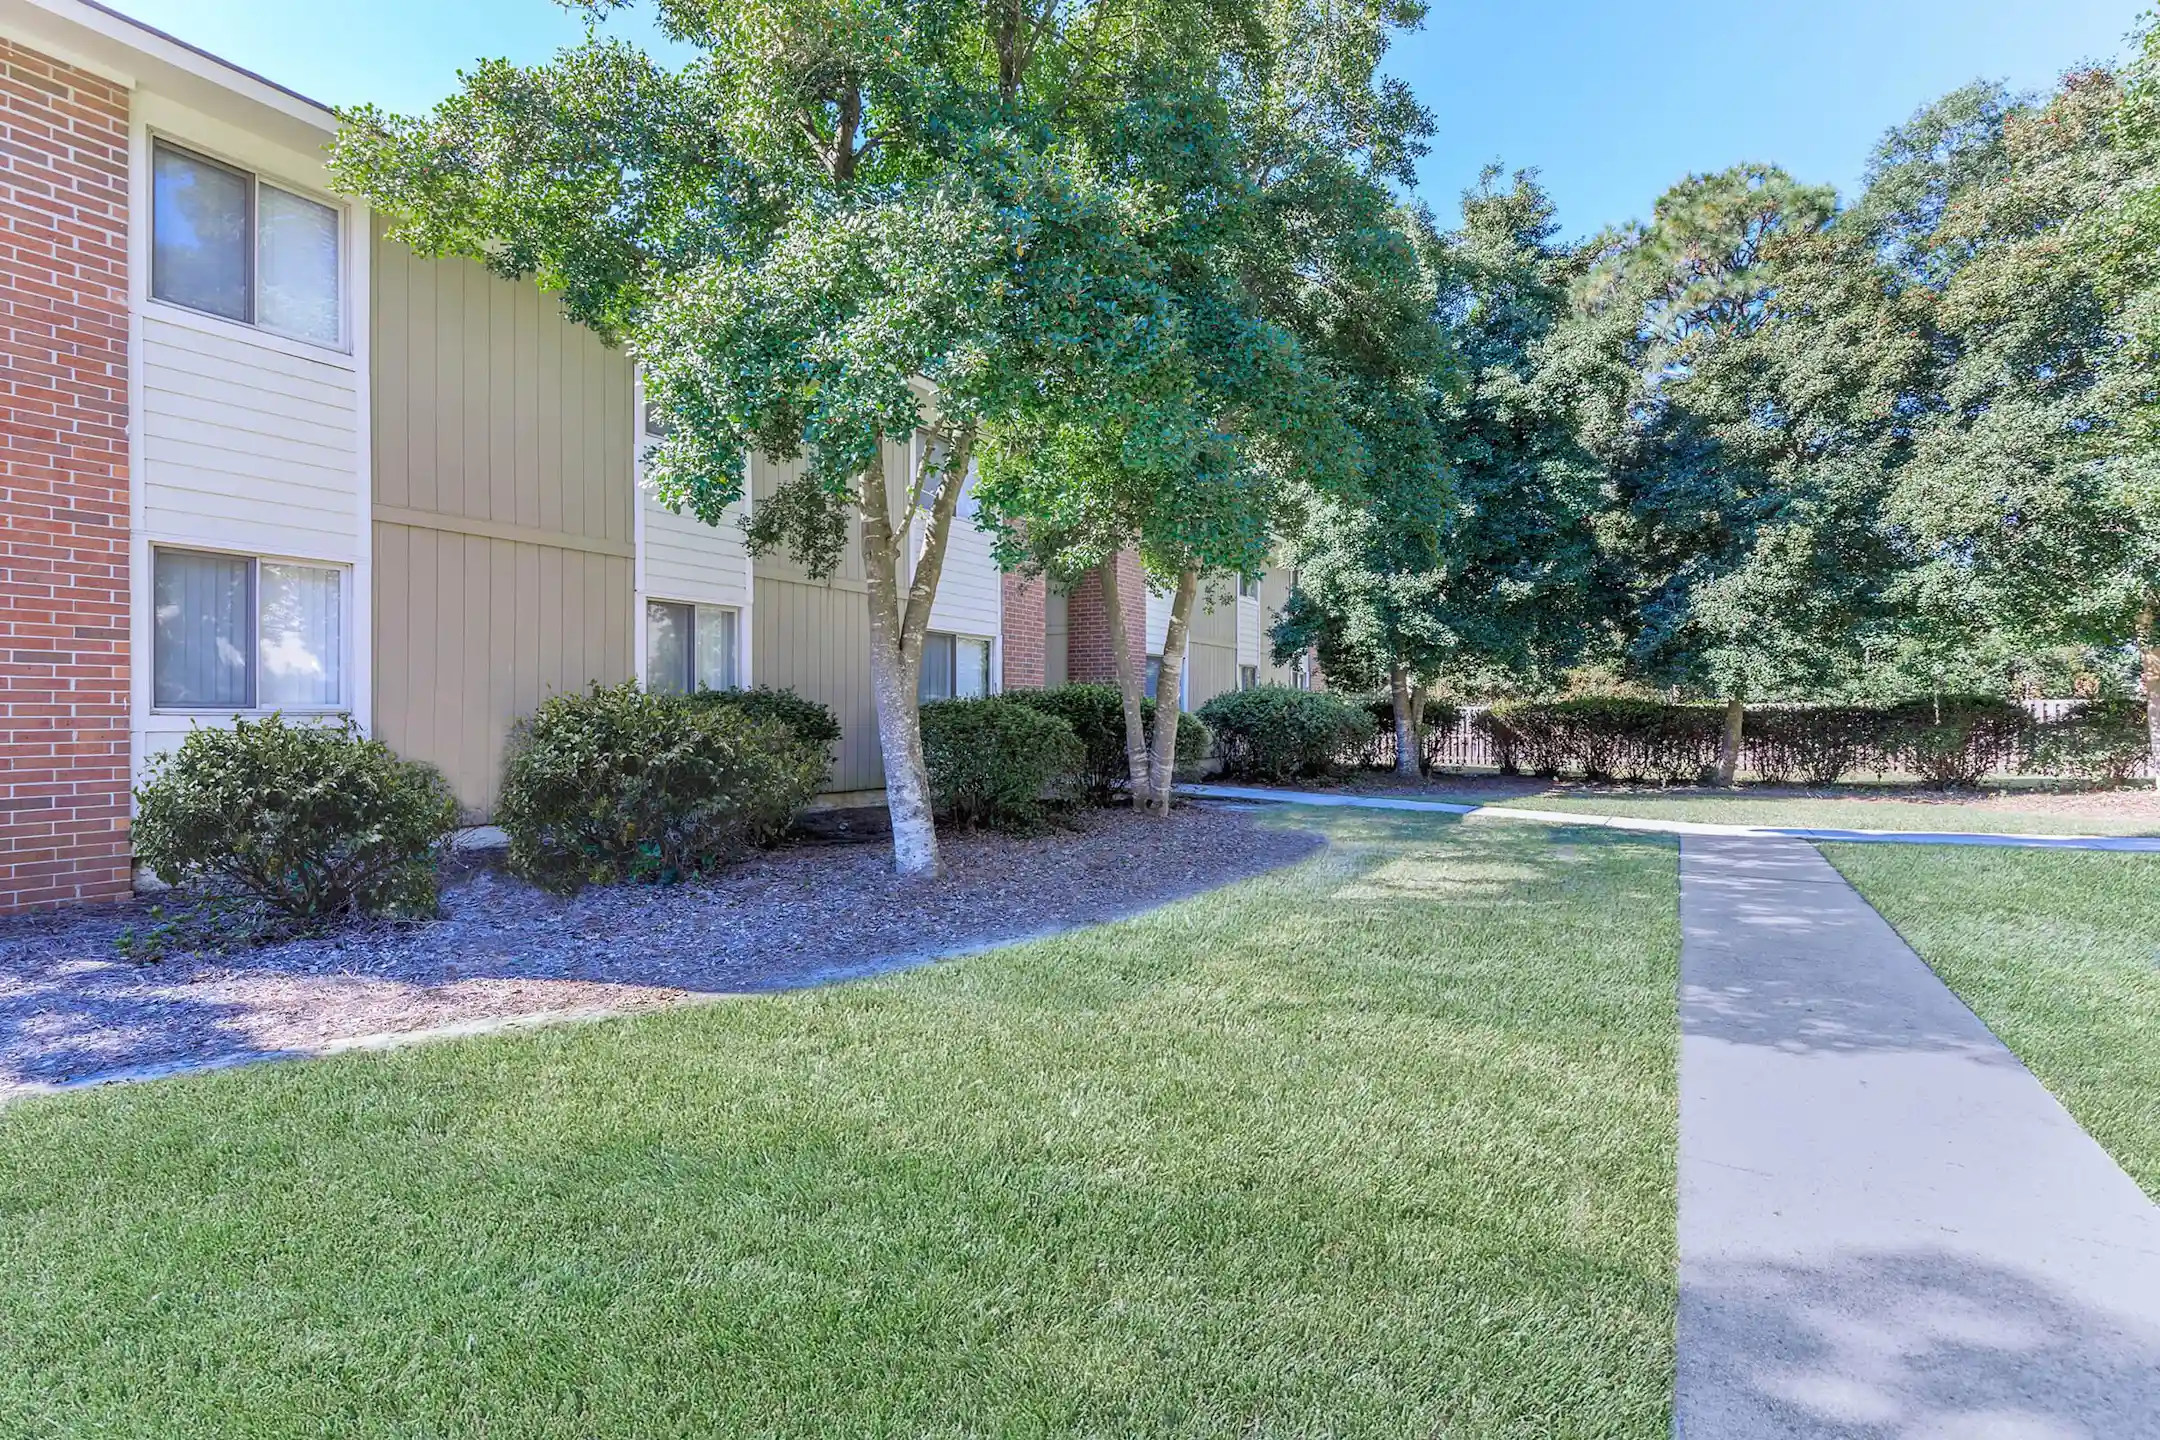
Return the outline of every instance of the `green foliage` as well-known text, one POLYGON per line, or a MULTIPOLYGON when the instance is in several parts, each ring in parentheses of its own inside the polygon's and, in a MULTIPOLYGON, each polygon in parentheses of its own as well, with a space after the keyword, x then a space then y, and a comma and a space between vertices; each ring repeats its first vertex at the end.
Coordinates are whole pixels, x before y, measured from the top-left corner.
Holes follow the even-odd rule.
POLYGON ((1507 774, 1525 770, 1552 777, 1574 768, 1591 780, 1632 779, 1683 782, 1696 780, 1716 759, 1722 727, 1722 710, 1709 706, 1679 706, 1625 697, 1593 696, 1542 704, 1518 703, 1497 705, 1482 713, 1478 721, 1507 774))
MULTIPOLYGON (((495 818, 510 839, 509 861, 514 871, 558 892, 622 880, 669 882, 710 872, 749 848, 784 833, 830 768, 824 744, 806 744, 786 722, 727 703, 650 694, 627 682, 551 698, 512 731, 495 818)), ((759 702, 779 711, 785 702, 759 702)))
MULTIPOLYGON (((1017 689, 1005 692, 1004 699, 1056 716, 1068 724, 1083 747, 1083 757, 1076 776, 1087 802, 1098 805, 1118 804, 1131 790, 1121 690, 1112 684, 1076 683, 1040 690, 1017 689)), ((1181 716, 1176 737, 1176 765, 1180 774, 1195 768, 1204 760, 1210 739, 1206 728, 1191 716, 1181 716)), ((1157 705, 1153 699, 1142 699, 1142 713, 1146 736, 1152 741, 1157 705)))
POLYGON ((279 916, 302 923, 345 915, 433 916, 437 905, 438 860, 460 814, 447 784, 433 767, 400 758, 348 720, 333 724, 289 724, 276 716, 192 729, 175 750, 152 760, 148 778, 136 792, 135 855, 167 884, 206 883, 234 889, 279 916))
POLYGON ((690 698, 692 704, 727 709, 754 720, 775 722, 785 728, 816 765, 820 784, 829 776, 832 748, 842 739, 842 728, 830 708, 787 689, 761 686, 742 690, 698 690, 690 698))
POLYGON ((1215 738, 1226 777, 1276 782, 1327 774, 1347 757, 1355 757, 1369 742, 1375 725, 1371 714, 1357 702, 1331 693, 1265 685, 1253 689, 1216 695, 1198 710, 1198 716, 1215 738))
POLYGON ((934 804, 940 817, 965 828, 983 827, 1021 833, 1037 830, 1045 823, 1048 807, 1088 764, 1087 749, 1061 715, 1002 696, 935 702, 922 707, 920 715, 924 750, 934 804))
POLYGON ((1952 696, 1902 702, 1887 709, 1883 742, 1884 768, 1898 768, 1939 786, 1973 786, 1991 770, 2008 765, 2017 756, 2034 722, 2023 706, 1990 697, 1952 696))
POLYGON ((2042 773, 2075 775, 2113 785, 2123 785, 2138 768, 2151 762, 2151 736, 2145 702, 2132 698, 2109 698, 2081 702, 2059 721, 2036 727, 2030 738, 2032 768, 2042 773))
POLYGON ((1889 731, 1888 713, 1880 706, 1803 705, 1752 707, 1745 716, 1745 754, 1748 765, 1765 781, 1782 782, 1798 779, 1814 785, 1830 785, 1869 764, 1881 770, 1889 731))

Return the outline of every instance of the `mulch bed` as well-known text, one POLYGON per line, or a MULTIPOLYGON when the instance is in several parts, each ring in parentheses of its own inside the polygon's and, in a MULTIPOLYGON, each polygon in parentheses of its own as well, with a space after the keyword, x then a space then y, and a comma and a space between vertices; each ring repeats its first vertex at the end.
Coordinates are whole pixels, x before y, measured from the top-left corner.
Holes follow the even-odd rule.
POLYGON ((146 966, 121 957, 116 944, 125 929, 146 922, 142 904, 0 920, 0 1093, 49 1084, 272 1055, 316 1053, 358 1040, 516 1017, 649 1009, 697 996, 795 988, 878 973, 959 951, 1122 916, 1292 862, 1320 847, 1317 835, 1256 826, 1234 810, 1181 807, 1166 822, 1121 811, 1083 812, 1071 828, 1021 840, 984 834, 945 837, 946 874, 931 882, 898 880, 882 845, 802 846, 760 854, 710 881, 664 888, 616 886, 558 898, 491 868, 479 868, 445 889, 446 918, 426 924, 349 925, 325 936, 221 955, 183 955, 146 966))

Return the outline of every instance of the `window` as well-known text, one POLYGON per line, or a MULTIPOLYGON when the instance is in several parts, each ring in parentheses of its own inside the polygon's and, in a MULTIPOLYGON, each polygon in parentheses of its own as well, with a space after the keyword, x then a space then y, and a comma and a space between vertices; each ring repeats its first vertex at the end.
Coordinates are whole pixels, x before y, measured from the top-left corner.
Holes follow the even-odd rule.
POLYGON ((987 639, 932 632, 926 638, 918 690, 921 701, 979 698, 991 693, 991 642, 987 639))
POLYGON ((156 299, 326 346, 342 344, 342 214, 335 208, 258 179, 253 175, 160 142, 153 148, 152 265, 151 293, 156 299))
POLYGON ((1260 576, 1255 575, 1247 576, 1241 575, 1238 584, 1238 592, 1241 597, 1251 599, 1259 599, 1261 584, 1260 576))
POLYGON ((1163 663, 1163 657, 1159 655, 1147 655, 1144 685, 1144 693, 1147 699, 1157 699, 1163 663))
POLYGON ((1258 688, 1258 667, 1251 665, 1240 665, 1239 670, 1239 682, 1238 687, 1240 691, 1246 691, 1258 688))
POLYGON ((164 709, 244 710, 261 709, 330 710, 344 706, 343 571, 330 567, 199 552, 158 549, 153 562, 153 705, 164 709))
POLYGON ((732 689, 738 685, 738 611, 726 607, 648 600, 646 608, 646 685, 651 692, 666 694, 687 694, 699 689, 732 689))

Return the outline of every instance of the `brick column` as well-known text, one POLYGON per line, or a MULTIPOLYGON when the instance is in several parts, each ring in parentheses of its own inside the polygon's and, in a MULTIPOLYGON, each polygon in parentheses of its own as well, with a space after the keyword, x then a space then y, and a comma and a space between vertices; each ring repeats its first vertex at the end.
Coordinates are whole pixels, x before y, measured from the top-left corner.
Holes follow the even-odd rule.
POLYGON ((0 912, 125 896, 129 888, 129 574, 127 285, 128 95, 119 85, 0 39, 0 912))
POLYGON ((1002 663, 1001 688, 1007 690, 1026 688, 1040 689, 1046 684, 1046 581, 1040 576, 1030 578, 1009 572, 1002 575, 1003 613, 1001 641, 1002 663))
MULTIPOLYGON (((1074 682, 1117 683, 1100 575, 1091 570, 1071 588, 1068 604, 1068 677, 1074 682)), ((1116 558, 1119 592, 1127 642, 1138 674, 1144 671, 1146 648, 1146 580, 1136 555, 1122 551, 1116 558)))

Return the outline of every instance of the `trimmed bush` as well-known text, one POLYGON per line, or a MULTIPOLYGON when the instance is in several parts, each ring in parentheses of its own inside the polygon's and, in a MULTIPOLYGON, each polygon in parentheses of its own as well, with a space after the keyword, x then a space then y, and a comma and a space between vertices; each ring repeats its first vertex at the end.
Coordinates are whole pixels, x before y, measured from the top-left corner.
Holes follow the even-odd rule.
POLYGON ((939 818, 966 828, 983 827, 1021 833, 1042 828, 1050 805, 1071 787, 1087 762, 1086 748, 1063 717, 1004 696, 934 702, 920 707, 920 725, 933 802, 939 818))
POLYGON ((1371 741, 1374 718, 1361 704, 1330 693, 1266 685, 1252 689, 1215 695, 1197 713, 1217 742, 1226 777, 1274 782, 1327 774, 1344 754, 1359 752, 1371 741))
POLYGON ((2008 701, 1987 697, 1955 696, 1904 702, 1889 707, 1884 717, 1883 752, 1884 767, 1904 770, 1935 786, 1974 787, 1988 771, 2012 763, 2035 722, 2024 708, 2008 701))
MULTIPOLYGON (((1085 799, 1098 806, 1118 803, 1130 790, 1122 695, 1116 685, 1096 683, 1078 683, 1040 690, 1010 690, 1000 697, 1064 720, 1084 747, 1084 758, 1075 775, 1085 799)), ((1175 765, 1181 774, 1198 766, 1205 757, 1210 740, 1206 728, 1191 715, 1181 717, 1176 740, 1175 765)), ((1147 735, 1152 739, 1157 702, 1144 698, 1141 708, 1147 735)))
POLYGON ((2038 773, 2075 775, 2118 786, 2127 782, 2133 772, 2152 758, 2146 708, 2144 700, 2116 698, 2082 702, 2060 720, 2035 727, 2030 737, 2030 764, 2038 773))
POLYGON ((1692 781, 1716 761, 1722 730, 1722 712, 1718 707, 1670 704, 1620 697, 1599 696, 1545 703, 1499 704, 1478 717, 1477 725, 1492 746, 1504 774, 1528 772, 1550 778, 1576 768, 1589 780, 1656 780, 1672 783, 1692 781))
MULTIPOLYGON (((1396 759, 1394 702, 1391 695, 1383 694, 1360 702, 1372 718, 1373 730, 1363 745, 1336 758, 1339 765, 1393 771, 1396 759)), ((1418 721, 1421 740, 1421 769, 1429 770, 1437 768, 1440 751, 1455 734, 1463 717, 1463 710, 1453 702, 1428 696, 1424 698, 1418 721)))
POLYGON ((829 707, 785 689, 761 686, 745 690, 699 690, 689 698, 693 704, 729 710, 755 720, 774 721, 785 727, 818 764, 820 784, 829 776, 832 749, 842 739, 843 729, 829 707))
POLYGON ((1798 779, 1813 785, 1833 785, 1846 775, 1863 768, 1885 771, 1885 738, 1888 731, 1887 711, 1877 706, 1774 706, 1748 710, 1745 719, 1744 760, 1763 780, 1779 784, 1798 779))
POLYGON ((137 791, 133 841, 137 857, 168 885, 207 881, 236 890, 278 915, 304 923, 343 915, 433 916, 438 905, 438 860, 460 817, 457 802, 438 770, 399 757, 384 744, 366 737, 352 722, 292 724, 273 716, 192 729, 176 750, 151 760, 149 776, 137 791))
POLYGON ((568 893, 585 884, 628 880, 668 882, 713 871, 746 850, 783 834, 822 781, 829 766, 824 745, 808 746, 787 723, 736 704, 652 694, 630 683, 551 698, 512 731, 495 819, 509 836, 511 868, 547 888, 568 893))

